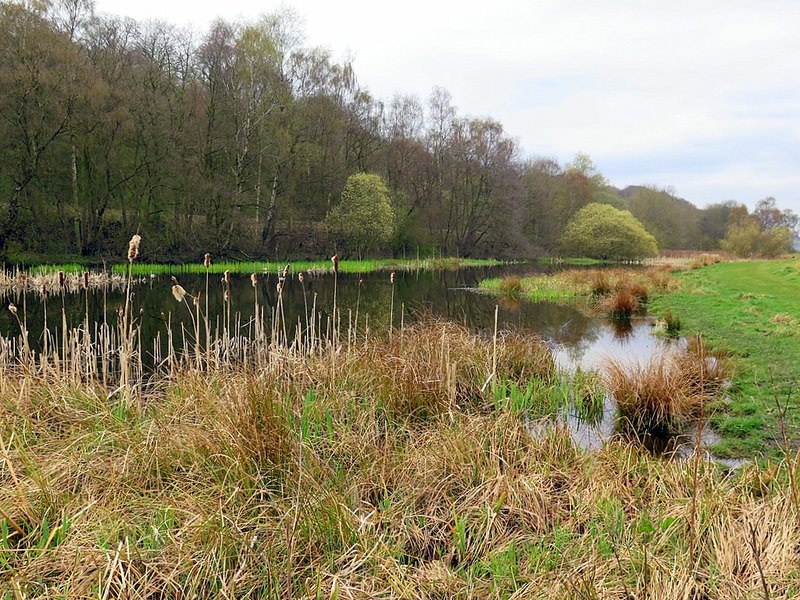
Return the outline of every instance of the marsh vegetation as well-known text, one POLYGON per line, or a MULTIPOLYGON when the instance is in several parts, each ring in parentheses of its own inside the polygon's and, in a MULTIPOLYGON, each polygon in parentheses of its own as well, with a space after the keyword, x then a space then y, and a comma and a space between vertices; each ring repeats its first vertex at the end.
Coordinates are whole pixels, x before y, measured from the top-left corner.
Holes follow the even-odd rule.
MULTIPOLYGON (((148 367, 140 310, 151 281, 126 286, 103 330, 88 313, 63 330, 67 291, 49 297, 49 310, 58 315, 46 349, 23 343, 28 304, 14 305, 18 333, 5 341, 0 382, 0 578, 9 598, 198 597, 584 597, 588 595, 726 598, 736 596, 790 597, 800 592, 798 466, 787 419, 781 457, 747 463, 734 472, 705 458, 700 435, 726 378, 723 359, 701 343, 674 345, 662 365, 639 373, 623 363, 604 378, 579 370, 570 375, 558 369, 551 346, 556 330, 570 340, 562 312, 540 336, 499 314, 526 308, 494 307, 495 298, 479 296, 485 320, 465 326, 421 308, 409 319, 400 275, 426 281, 421 274, 377 272, 385 292, 368 301, 374 280, 333 273, 334 295, 310 293, 313 277, 284 271, 270 276, 209 278, 208 293, 203 275, 188 286, 184 274, 170 285, 156 278, 152 291, 170 299, 173 318, 183 317, 182 336, 172 334, 148 367), (563 416, 580 413, 585 420, 602 419, 610 389, 634 435, 617 434, 590 452, 576 443, 563 416), (681 461, 653 455, 641 442, 641 431, 688 426, 698 428, 693 453, 681 461), (302 309, 289 313, 290 289, 302 309), (369 316, 381 304, 386 320, 369 316)), ((596 271, 581 276, 587 298, 615 297, 622 290, 644 301, 636 280, 621 284, 621 273, 596 271)), ((639 272, 640 285, 673 290, 676 284, 663 271, 639 272)), ((507 288, 523 289, 526 278, 511 275, 507 288)), ((566 307, 574 320, 595 318, 566 307)), ((549 313, 546 304, 530 305, 536 313, 549 313)))

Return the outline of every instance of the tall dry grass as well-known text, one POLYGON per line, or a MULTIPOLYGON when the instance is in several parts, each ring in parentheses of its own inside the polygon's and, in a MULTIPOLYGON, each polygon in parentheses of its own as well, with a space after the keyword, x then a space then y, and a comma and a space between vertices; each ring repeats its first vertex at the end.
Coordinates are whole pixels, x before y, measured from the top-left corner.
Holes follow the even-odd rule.
MULTIPOLYGON (((751 464, 734 477, 710 463, 700 462, 695 481, 684 463, 655 459, 634 446, 614 441, 593 455, 581 451, 557 428, 532 438, 524 415, 494 408, 474 394, 462 396, 454 408, 447 371, 474 384, 492 365, 483 340, 447 323, 431 322, 405 329, 402 349, 397 336, 351 347, 331 373, 326 352, 305 355, 275 350, 266 366, 209 372, 187 364, 180 374, 152 390, 142 408, 109 400, 102 386, 79 386, 60 380, 34 383, 24 376, 4 379, 0 391, 0 519, 4 533, 0 582, 14 597, 127 598, 150 597, 246 598, 617 597, 756 597, 766 591, 774 598, 788 598, 798 591, 799 527, 782 463, 751 464), (690 500, 698 489, 695 556, 686 552, 692 533, 690 500), (402 402, 410 392, 433 408, 425 418, 402 402)), ((520 347, 525 338, 498 336, 498 377, 526 376, 540 368, 539 358, 520 347)))

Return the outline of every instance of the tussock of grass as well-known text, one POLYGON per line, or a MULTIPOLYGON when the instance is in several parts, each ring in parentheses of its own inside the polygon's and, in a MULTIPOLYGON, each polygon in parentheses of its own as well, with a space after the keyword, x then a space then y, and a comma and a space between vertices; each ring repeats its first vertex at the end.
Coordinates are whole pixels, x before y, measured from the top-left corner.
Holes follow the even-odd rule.
POLYGON ((786 313, 779 313, 770 318, 771 323, 775 324, 775 333, 779 335, 800 336, 800 320, 793 315, 786 313))
POLYGON ((639 299, 632 294, 628 288, 621 288, 602 298, 597 303, 597 308, 609 314, 613 319, 630 319, 634 313, 638 311, 640 307, 639 299))
POLYGON ((699 416, 702 410, 716 400, 727 375, 726 361, 721 356, 712 356, 701 342, 692 342, 683 350, 669 349, 658 353, 645 363, 631 362, 624 363, 614 359, 609 359, 605 372, 606 385, 617 402, 620 412, 637 431, 647 432, 678 433, 699 416))

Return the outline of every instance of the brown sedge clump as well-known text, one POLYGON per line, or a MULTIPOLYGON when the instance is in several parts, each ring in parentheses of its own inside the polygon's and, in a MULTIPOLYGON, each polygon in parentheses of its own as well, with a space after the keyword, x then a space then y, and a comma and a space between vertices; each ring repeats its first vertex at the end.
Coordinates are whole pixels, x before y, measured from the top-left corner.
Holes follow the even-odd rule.
POLYGON ((609 360, 604 371, 604 381, 609 391, 616 400, 620 412, 637 431, 672 434, 678 433, 698 416, 702 407, 717 398, 727 376, 727 368, 724 360, 709 353, 703 345, 690 345, 685 349, 664 349, 645 363, 623 363, 615 359, 609 360))

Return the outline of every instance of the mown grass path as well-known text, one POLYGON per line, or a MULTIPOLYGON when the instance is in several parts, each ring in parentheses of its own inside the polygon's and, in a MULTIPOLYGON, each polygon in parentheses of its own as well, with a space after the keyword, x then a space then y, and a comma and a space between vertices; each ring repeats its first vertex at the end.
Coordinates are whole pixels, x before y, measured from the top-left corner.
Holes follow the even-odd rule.
POLYGON ((727 408, 712 416, 712 425, 724 438, 716 450, 730 454, 748 454, 762 451, 780 441, 775 395, 787 406, 787 426, 792 433, 800 428, 800 283, 800 262, 796 259, 768 261, 729 262, 674 274, 681 283, 679 289, 655 298, 650 307, 655 313, 662 313, 668 308, 682 320, 684 335, 701 334, 715 348, 731 352, 738 368, 733 383, 727 408))

